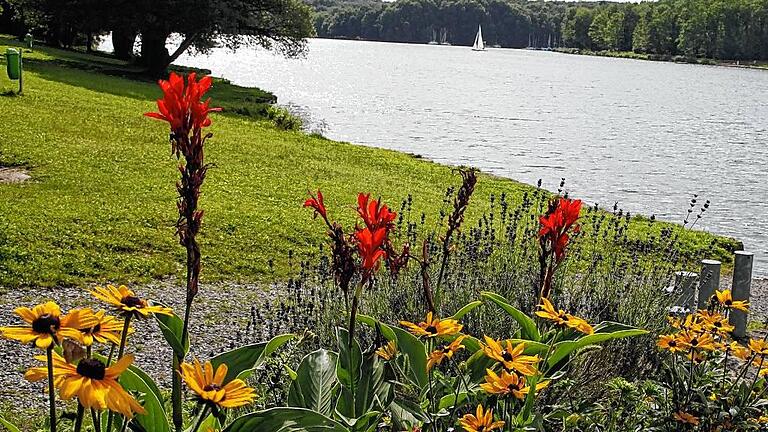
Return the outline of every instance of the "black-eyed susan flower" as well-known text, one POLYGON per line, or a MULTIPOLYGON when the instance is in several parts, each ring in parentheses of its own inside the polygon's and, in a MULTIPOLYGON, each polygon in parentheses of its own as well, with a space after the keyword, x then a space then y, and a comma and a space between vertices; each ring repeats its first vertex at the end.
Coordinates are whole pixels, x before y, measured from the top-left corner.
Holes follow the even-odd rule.
POLYGON ((181 368, 181 374, 188 387, 195 393, 201 403, 211 404, 223 408, 234 408, 243 406, 252 402, 256 396, 254 389, 247 387, 244 381, 240 379, 234 379, 226 383, 222 382, 227 375, 228 367, 224 364, 219 365, 215 372, 210 361, 206 362, 203 367, 196 358, 194 364, 182 363, 181 368))
POLYGON ((709 333, 698 333, 691 331, 684 331, 679 333, 678 342, 684 347, 689 350, 703 350, 712 351, 716 349, 715 341, 709 333))
POLYGON ((687 350, 686 346, 680 343, 676 334, 668 334, 664 335, 660 335, 656 345, 661 348, 669 351, 673 353, 678 352, 682 352, 687 350))
POLYGON ((106 288, 98 286, 91 292, 95 297, 113 306, 116 311, 125 316, 130 315, 136 317, 146 318, 153 314, 158 314, 173 315, 172 309, 166 307, 155 305, 149 305, 147 301, 136 296, 134 292, 123 285, 116 287, 108 284, 106 288))
POLYGON ((398 351, 397 347, 394 341, 388 341, 388 343, 378 348, 375 353, 381 358, 387 361, 392 360, 396 356, 398 351))
POLYGON ((400 325, 404 326, 414 335, 427 337, 446 336, 455 335, 461 331, 463 327, 456 319, 443 319, 433 316, 433 312, 427 312, 426 320, 416 324, 406 321, 400 321, 400 325))
POLYGON ((568 319, 565 312, 562 310, 557 310, 551 302, 546 298, 541 298, 541 304, 538 306, 541 310, 535 312, 536 315, 542 318, 546 319, 555 323, 556 325, 563 326, 567 323, 568 319))
MULTIPOLYGON (((119 413, 131 419, 135 413, 144 414, 145 410, 130 394, 126 392, 118 382, 119 375, 128 368, 133 361, 133 356, 127 354, 110 367, 106 367, 104 363, 94 358, 80 360, 76 365, 69 363, 55 351, 52 356, 54 384, 59 390, 60 395, 63 400, 69 400, 76 396, 81 404, 85 407, 100 411, 108 409, 119 413)), ((33 367, 26 372, 25 378, 30 381, 38 381, 47 378, 48 370, 46 365, 45 367, 33 367)), ((46 356, 37 356, 37 360, 46 361, 46 356)))
MULTIPOLYGON (((513 372, 512 373, 502 370, 498 375, 492 369, 486 369, 485 383, 479 385, 485 391, 490 394, 505 396, 506 395, 511 395, 519 399, 525 399, 527 395, 531 390, 530 386, 526 386, 526 378, 513 372)), ((535 390, 537 392, 549 385, 549 381, 544 381, 537 384, 535 390)))
POLYGON ((717 345, 718 350, 743 360, 748 360, 751 355, 751 351, 747 348, 741 345, 737 342, 734 341, 729 343, 721 343, 717 345))
MULTIPOLYGON (((22 307, 15 308, 14 312, 24 320, 30 326, 17 326, 1 327, 0 330, 4 337, 24 343, 30 343, 34 342, 36 346, 42 349, 46 349, 53 344, 59 344, 64 337, 71 338, 82 342, 82 335, 77 329, 62 325, 62 320, 60 307, 55 302, 47 302, 39 305, 32 308, 22 307)), ((68 321, 78 325, 83 324, 72 319, 68 321)))
POLYGON ((751 339, 749 342, 749 347, 752 352, 756 355, 760 355, 767 356, 768 354, 768 344, 765 340, 755 339, 751 339))
POLYGON ((437 349, 430 353, 428 360, 427 366, 427 370, 431 370, 432 366, 441 364, 444 359, 450 359, 457 352, 461 349, 465 349, 464 345, 461 345, 462 340, 467 336, 462 336, 458 337, 453 341, 449 344, 438 347, 437 349))
POLYGON ((567 322, 566 320, 565 325, 587 335, 590 335, 594 333, 594 328, 585 320, 579 317, 570 314, 566 314, 567 322))
POLYGON ((718 290, 715 292, 715 296, 720 305, 727 309, 736 309, 745 312, 749 312, 749 303, 746 301, 739 301, 733 300, 732 294, 731 290, 727 289, 725 290, 718 290))
POLYGON ((715 333, 724 335, 733 331, 735 327, 729 323, 728 319, 719 313, 703 310, 696 313, 703 328, 715 333))
POLYGON ((502 363, 507 370, 516 370, 524 375, 531 376, 537 374, 537 366, 540 360, 538 355, 532 356, 524 355, 525 343, 520 343, 514 346, 510 340, 504 342, 507 347, 503 347, 501 341, 497 341, 487 336, 484 336, 485 344, 482 351, 490 358, 502 363))
POLYGON ((673 414, 673 419, 679 423, 688 424, 695 426, 699 424, 699 419, 691 414, 683 411, 678 411, 673 414))
POLYGON ((484 410, 482 405, 478 405, 474 414, 467 414, 462 417, 459 422, 465 432, 489 432, 496 429, 502 429, 505 423, 504 421, 493 421, 493 409, 484 410))
MULTIPOLYGON (((105 311, 94 312, 90 309, 78 309, 72 311, 62 318, 62 325, 67 327, 76 328, 82 333, 82 341, 85 346, 91 346, 96 341, 102 343, 110 342, 116 345, 120 344, 124 323, 116 317, 107 315, 105 311)), ((133 332, 133 328, 129 328, 129 334, 133 332)))

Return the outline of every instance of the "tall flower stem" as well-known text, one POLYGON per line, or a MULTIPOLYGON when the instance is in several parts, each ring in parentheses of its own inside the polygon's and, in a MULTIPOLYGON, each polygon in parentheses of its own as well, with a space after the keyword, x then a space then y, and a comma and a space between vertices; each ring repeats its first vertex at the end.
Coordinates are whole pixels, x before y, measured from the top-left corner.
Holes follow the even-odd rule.
POLYGON ((100 417, 93 408, 89 411, 91 411, 91 416, 94 429, 95 432, 101 432, 101 428, 100 417))
POLYGON ((47 361, 48 382, 49 402, 50 430, 52 432, 56 432, 56 421, 57 423, 55 400, 54 386, 53 367, 53 350, 54 344, 52 344, 46 349, 47 361))
MULTIPOLYGON (((117 357, 118 361, 123 357, 124 352, 127 341, 130 323, 132 318, 132 314, 126 314, 124 318, 124 323, 121 335, 121 340, 120 344, 118 348, 118 353, 117 357)), ((106 428, 106 432, 111 432, 112 428, 114 412, 109 411, 106 428)), ((109 363, 106 365, 109 366, 109 363)))
POLYGON ((84 407, 80 402, 78 398, 78 404, 76 418, 74 428, 74 432, 80 432, 82 427, 83 420, 84 414, 84 407))
POLYGON ((202 410, 199 417, 196 421, 194 427, 189 431, 191 432, 195 432, 199 429, 203 422, 207 417, 208 416, 209 406, 205 405, 202 410))

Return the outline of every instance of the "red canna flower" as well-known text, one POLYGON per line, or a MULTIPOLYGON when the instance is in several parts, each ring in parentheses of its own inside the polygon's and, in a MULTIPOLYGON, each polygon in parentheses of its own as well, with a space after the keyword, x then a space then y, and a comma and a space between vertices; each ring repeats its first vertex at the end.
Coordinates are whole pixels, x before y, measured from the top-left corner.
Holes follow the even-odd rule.
POLYGON ((387 206, 382 204, 379 200, 374 199, 370 200, 370 194, 358 193, 358 206, 357 211, 367 228, 374 231, 379 228, 387 228, 387 230, 391 229, 397 214, 389 210, 387 206))
POLYGON ((356 240, 358 252, 361 258, 362 263, 361 265, 364 272, 364 277, 368 277, 378 268, 381 259, 386 257, 386 253, 383 247, 386 240, 388 232, 386 228, 382 227, 372 231, 367 227, 355 231, 354 235, 356 240))
POLYGON ((322 218, 327 220, 327 211, 324 204, 324 200, 322 192, 318 188, 316 197, 310 193, 310 197, 304 202, 303 207, 312 207, 315 211, 314 216, 320 215, 322 218))
POLYGON ((167 80, 157 81, 163 92, 163 98, 157 100, 158 112, 145 113, 146 116, 166 121, 170 124, 171 129, 174 134, 186 136, 192 131, 196 131, 208 126, 212 123, 208 116, 209 112, 221 111, 221 108, 210 108, 210 98, 204 102, 200 102, 202 98, 212 85, 212 79, 209 75, 197 81, 195 73, 190 73, 187 78, 187 85, 185 86, 184 77, 172 72, 167 80))
POLYGON ((540 217, 541 228, 539 232, 539 237, 550 242, 557 262, 561 261, 565 255, 565 249, 569 241, 569 236, 568 232, 573 228, 573 232, 578 232, 580 228, 576 223, 579 217, 582 204, 582 200, 572 200, 565 198, 559 198, 555 205, 544 215, 540 217))

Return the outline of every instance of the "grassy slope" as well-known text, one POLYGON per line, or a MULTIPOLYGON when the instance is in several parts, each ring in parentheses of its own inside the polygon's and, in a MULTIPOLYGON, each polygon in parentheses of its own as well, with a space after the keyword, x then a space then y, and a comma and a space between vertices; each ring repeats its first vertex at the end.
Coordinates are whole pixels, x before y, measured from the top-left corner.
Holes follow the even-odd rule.
MULTIPOLYGON (((53 60, 70 54, 44 49, 31 55, 26 70, 24 96, 0 96, 0 164, 22 164, 30 168, 34 180, 23 184, 0 184, 0 286, 78 284, 101 281, 138 281, 181 272, 182 252, 174 239, 176 162, 170 155, 167 125, 141 116, 152 109, 159 92, 155 85, 63 66, 53 60)), ((412 192, 416 208, 436 218, 445 187, 457 181, 449 168, 395 152, 335 142, 298 133, 278 131, 269 124, 237 116, 215 115, 206 158, 217 166, 209 172, 201 205, 207 211, 201 240, 205 280, 257 280, 269 274, 268 259, 275 258, 277 275, 285 274, 287 250, 306 251, 323 235, 323 227, 300 205, 308 189, 324 190, 330 211, 350 223, 355 192, 370 191, 398 207, 400 200, 412 192)), ((479 183, 473 214, 483 211, 490 193, 519 194, 530 186, 484 175, 479 183)), ((714 237, 701 233, 689 237, 689 248, 704 248, 714 237)), ((14 87, 3 72, 1 84, 5 91, 14 87)))

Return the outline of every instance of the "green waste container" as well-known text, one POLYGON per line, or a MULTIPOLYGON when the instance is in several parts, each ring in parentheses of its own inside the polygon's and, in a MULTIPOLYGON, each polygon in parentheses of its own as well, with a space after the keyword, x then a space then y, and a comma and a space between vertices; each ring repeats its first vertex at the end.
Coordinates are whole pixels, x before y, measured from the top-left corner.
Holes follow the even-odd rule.
POLYGON ((7 73, 10 79, 14 80, 18 80, 20 77, 20 54, 18 50, 11 48, 6 49, 7 73))

